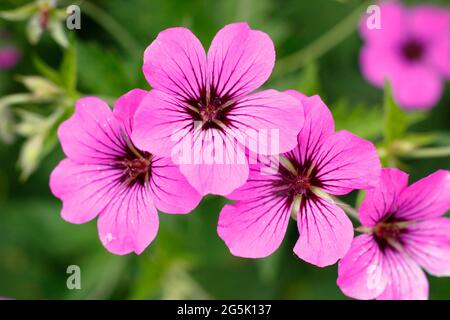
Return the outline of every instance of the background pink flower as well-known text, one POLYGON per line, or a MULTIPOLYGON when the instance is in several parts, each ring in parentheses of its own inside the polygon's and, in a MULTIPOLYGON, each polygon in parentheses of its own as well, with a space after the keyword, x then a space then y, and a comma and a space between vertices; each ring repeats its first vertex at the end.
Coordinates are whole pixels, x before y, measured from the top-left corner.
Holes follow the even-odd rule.
POLYGON ((50 179, 50 186, 53 194, 63 201, 62 218, 73 223, 85 223, 99 215, 98 226, 100 240, 109 251, 116 254, 124 254, 132 252, 139 254, 149 245, 156 235, 159 223, 157 209, 169 213, 186 213, 192 210, 202 198, 189 184, 169 158, 162 158, 136 148, 130 138, 135 110, 147 92, 143 90, 135 89, 118 99, 112 112, 106 103, 96 97, 81 98, 77 103, 74 115, 59 127, 58 136, 67 159, 62 160, 52 173, 50 179))
POLYGON ((442 217, 450 207, 450 171, 440 170, 417 182, 408 187, 408 175, 397 169, 383 169, 379 186, 368 191, 359 211, 360 220, 363 226, 360 230, 366 233, 355 238, 347 255, 340 261, 337 282, 342 291, 348 296, 360 299, 428 299, 428 282, 422 268, 432 275, 450 276, 450 218, 442 217))
POLYGON ((2 47, 4 48, 0 48, 0 70, 8 70, 14 68, 18 63, 20 59, 20 52, 14 47, 2 47))
POLYGON ((250 176, 247 183, 228 196, 237 202, 224 207, 220 215, 218 225, 218 233, 234 255, 252 258, 260 258, 272 254, 279 246, 286 231, 290 215, 297 219, 299 238, 293 250, 299 258, 318 266, 325 266, 333 264, 347 252, 353 238, 353 228, 351 222, 342 209, 337 206, 328 194, 339 195, 347 194, 354 189, 362 189, 377 185, 381 169, 374 145, 370 142, 360 138, 347 131, 334 132, 334 122, 330 111, 318 96, 304 98, 294 90, 288 93, 302 100, 305 110, 305 124, 298 136, 298 144, 295 149, 282 155, 278 173, 271 175, 261 174, 259 166, 251 167, 250 176))
POLYGON ((426 109, 435 106, 442 95, 445 79, 450 79, 450 10, 429 5, 421 5, 410 8, 406 8, 397 2, 385 2, 381 4, 381 29, 369 29, 366 23, 367 16, 362 19, 360 31, 362 37, 365 42, 360 54, 361 70, 366 79, 378 87, 383 87, 386 77, 392 84, 394 99, 406 109, 414 109, 419 108, 426 109))
MULTIPOLYGON (((187 28, 171 28, 160 33, 156 39, 145 51, 143 71, 147 80, 154 89, 144 99, 135 117, 135 129, 133 133, 133 140, 139 148, 163 156, 169 156, 182 137, 191 135, 193 145, 200 136, 194 132, 194 122, 201 123, 201 131, 207 135, 215 135, 225 141, 231 139, 225 129, 235 130, 245 134, 246 129, 279 129, 279 150, 275 153, 288 151, 295 147, 297 135, 303 123, 303 113, 300 102, 285 93, 271 90, 250 94, 267 80, 273 68, 275 60, 274 46, 269 36, 261 31, 251 30, 246 23, 234 23, 226 26, 215 35, 207 55, 198 39, 187 28), (173 139, 174 134, 183 132, 178 139, 173 139)), ((248 163, 210 164, 203 162, 199 164, 180 163, 180 170, 194 187, 202 194, 211 193, 225 195, 245 183, 248 177, 248 163)), ((224 146, 225 153, 236 151, 224 146)), ((206 149, 202 140, 200 153, 206 149)), ((240 153, 245 152, 244 147, 239 145, 240 153)), ((218 152, 215 145, 212 152, 218 152)))

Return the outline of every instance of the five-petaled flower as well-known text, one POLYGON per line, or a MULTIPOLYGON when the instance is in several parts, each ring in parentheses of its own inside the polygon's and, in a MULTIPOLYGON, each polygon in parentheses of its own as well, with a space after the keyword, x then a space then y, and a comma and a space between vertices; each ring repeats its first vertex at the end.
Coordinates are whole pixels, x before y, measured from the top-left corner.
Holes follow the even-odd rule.
POLYGON ((359 211, 359 217, 362 224, 359 231, 366 233, 355 238, 348 253, 339 263, 337 283, 343 292, 348 296, 360 299, 428 299, 428 282, 422 268, 432 275, 450 276, 450 218, 442 217, 450 207, 450 171, 440 170, 408 187, 408 175, 398 169, 383 169, 379 186, 368 191, 359 211))
MULTIPOLYGON (((135 126, 132 136, 133 140, 140 149, 162 156, 173 156, 173 152, 188 135, 193 146, 198 144, 198 139, 205 137, 209 140, 216 140, 210 153, 232 153, 243 154, 250 150, 259 154, 258 143, 239 143, 232 147, 240 150, 230 150, 227 141, 233 138, 228 132, 232 130, 241 133, 247 141, 255 138, 247 134, 248 129, 259 130, 278 130, 277 147, 261 153, 276 154, 289 151, 295 147, 297 135, 303 124, 303 111, 300 102, 287 94, 272 90, 250 93, 262 85, 268 78, 273 68, 275 60, 274 46, 269 36, 261 31, 251 30, 246 23, 235 23, 222 28, 214 38, 207 54, 198 39, 187 28, 173 28, 162 31, 145 51, 143 71, 147 80, 154 89, 144 99, 135 116, 135 126)), ((210 193, 224 195, 228 194, 246 182, 249 174, 248 158, 242 163, 200 162, 180 162, 180 170, 191 184, 202 194, 210 193)), ((204 153, 209 146, 201 140, 199 153, 204 153)))
POLYGON ((62 160, 51 174, 50 185, 53 194, 63 201, 62 218, 73 223, 84 223, 99 215, 98 226, 100 240, 109 251, 116 254, 124 254, 132 252, 139 254, 149 245, 156 235, 159 224, 157 209, 169 213, 188 213, 199 203, 201 197, 189 184, 170 159, 156 156, 136 148, 130 138, 135 110, 147 92, 143 90, 134 89, 117 100, 113 111, 100 99, 93 97, 81 98, 77 103, 74 115, 59 127, 58 136, 67 159, 62 160))
POLYGON ((374 145, 370 142, 358 137, 347 131, 335 132, 333 119, 329 110, 318 96, 304 97, 294 91, 287 92, 302 101, 305 111, 305 124, 298 136, 298 144, 295 149, 280 156, 280 165, 278 173, 273 175, 261 174, 258 166, 252 166, 248 182, 228 196, 238 202, 224 206, 219 218, 218 233, 234 255, 252 258, 259 258, 271 255, 279 246, 286 231, 290 215, 297 219, 299 238, 293 251, 303 260, 319 266, 325 266, 333 264, 347 252, 350 247, 353 236, 353 225, 342 209, 335 204, 330 195, 344 195, 355 189, 364 189, 377 185, 381 169, 374 145))
POLYGON ((442 95, 444 86, 444 79, 450 79, 450 13, 448 9, 440 8, 429 5, 421 5, 407 9, 397 2, 385 2, 380 5, 380 29, 370 29, 366 22, 367 16, 362 19, 360 31, 365 44, 361 51, 360 58, 361 70, 368 81, 377 86, 382 87, 387 78, 392 84, 394 98, 404 109, 430 108, 436 105, 442 95))

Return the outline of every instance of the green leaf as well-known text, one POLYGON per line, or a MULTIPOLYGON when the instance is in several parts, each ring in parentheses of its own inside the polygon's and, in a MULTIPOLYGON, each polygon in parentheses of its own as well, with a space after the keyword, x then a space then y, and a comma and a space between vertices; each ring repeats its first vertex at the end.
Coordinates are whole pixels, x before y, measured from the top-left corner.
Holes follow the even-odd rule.
POLYGON ((38 7, 36 3, 32 3, 10 10, 0 11, 0 18, 11 21, 22 21, 26 20, 32 16, 38 9, 38 7))
POLYGON ((387 81, 385 85, 384 96, 384 130, 383 130, 385 142, 389 144, 398 139, 404 136, 407 130, 408 126, 408 118, 404 111, 402 110, 394 100, 390 84, 387 81))
POLYGON ((61 77, 58 71, 54 69, 47 64, 38 56, 34 54, 32 57, 33 62, 35 67, 39 73, 43 76, 56 84, 61 85, 62 83, 61 77))
POLYGON ((60 69, 61 78, 64 86, 70 95, 74 95, 76 91, 77 83, 77 57, 75 37, 74 39, 73 35, 70 39, 69 45, 65 51, 62 63, 60 69))

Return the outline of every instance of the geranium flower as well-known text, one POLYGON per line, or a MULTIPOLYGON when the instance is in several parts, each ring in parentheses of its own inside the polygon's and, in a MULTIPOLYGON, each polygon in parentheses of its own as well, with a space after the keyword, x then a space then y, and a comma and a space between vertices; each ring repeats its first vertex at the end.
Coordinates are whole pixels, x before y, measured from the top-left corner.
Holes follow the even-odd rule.
POLYGON ((381 13, 380 17, 381 29, 369 29, 365 16, 362 20, 360 32, 365 43, 360 55, 361 70, 367 80, 378 87, 382 87, 386 78, 391 82, 394 97, 399 104, 406 109, 427 109, 433 107, 439 100, 443 92, 445 78, 450 80, 450 13, 448 9, 440 8, 429 5, 420 5, 408 9, 396 2, 385 2, 380 5, 381 13))
POLYGON ((52 173, 50 179, 51 192, 63 202, 61 215, 66 221, 79 224, 87 222, 99 215, 98 226, 100 240, 109 251, 116 254, 124 254, 133 252, 140 254, 155 238, 159 226, 157 209, 169 213, 188 213, 199 203, 201 197, 188 183, 170 159, 159 157, 137 149, 130 138, 135 110, 147 92, 136 88, 118 99, 113 112, 104 101, 94 97, 89 97, 78 100, 74 115, 59 127, 58 136, 67 159, 62 160, 52 173))
MULTIPOLYGON (((268 256, 278 248, 286 231, 290 215, 297 220, 299 235, 294 251, 301 259, 318 266, 326 266, 334 263, 345 254, 350 247, 353 236, 353 225, 342 209, 338 207, 330 195, 344 195, 355 189, 364 189, 377 184, 381 168, 374 145, 370 142, 358 137, 347 131, 335 132, 332 115, 318 95, 302 100, 305 111, 305 124, 298 136, 298 144, 295 149, 280 156, 280 165, 278 173, 273 175, 263 175, 257 166, 251 168, 249 180, 246 184, 235 191, 228 197, 238 202, 224 206, 220 215, 218 225, 218 233, 228 246, 232 254, 243 257, 258 258, 268 256)), ((300 95, 294 91, 288 92, 301 99, 300 95)))
POLYGON ((11 47, 6 47, 0 48, 0 70, 8 70, 13 68, 16 66, 20 59, 20 52, 14 47, 9 46, 11 47))
POLYGON ((450 276, 450 219, 443 216, 450 207, 450 171, 440 170, 417 182, 408 187, 408 175, 397 169, 383 169, 379 186, 368 191, 359 211, 359 215, 362 226, 358 229, 366 234, 354 238, 350 251, 339 263, 337 283, 343 292, 348 296, 360 299, 428 299, 428 282, 422 268, 432 275, 450 276))
MULTIPOLYGON (((264 152, 249 143, 247 147, 257 153, 277 154, 291 150, 296 145, 296 137, 303 124, 303 111, 299 102, 287 94, 272 90, 267 90, 250 94, 267 80, 273 68, 275 60, 274 46, 268 35, 260 31, 251 30, 246 23, 235 23, 224 27, 214 38, 207 55, 199 40, 187 28, 173 28, 162 31, 145 51, 143 71, 147 80, 154 89, 144 99, 135 116, 135 129, 132 137, 137 146, 143 150, 162 156, 170 156, 188 139, 201 147, 194 152, 202 154, 208 152, 215 154, 221 152, 227 156, 231 153, 243 154, 248 150, 241 143, 231 149, 228 143, 233 137, 232 131, 244 135, 246 140, 256 139, 247 134, 247 129, 253 129, 257 132, 263 129, 276 130, 271 136, 280 135, 276 141, 278 145, 264 152), (212 149, 203 141, 197 143, 202 138, 216 141, 212 149)), ((242 162, 227 163, 218 161, 211 163, 206 162, 180 161, 180 170, 201 194, 211 193, 225 195, 246 182, 249 170, 247 159, 242 162)), ((191 149, 190 143, 187 149, 191 149)))

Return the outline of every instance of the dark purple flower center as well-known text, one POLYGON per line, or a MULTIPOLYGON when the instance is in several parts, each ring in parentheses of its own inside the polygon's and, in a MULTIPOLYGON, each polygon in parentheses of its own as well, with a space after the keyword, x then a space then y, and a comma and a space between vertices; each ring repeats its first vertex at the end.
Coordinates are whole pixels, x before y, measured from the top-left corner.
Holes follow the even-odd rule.
POLYGON ((126 153, 124 157, 118 160, 118 164, 117 166, 123 173, 121 177, 121 181, 127 185, 132 186, 136 184, 143 186, 148 182, 152 172, 152 161, 153 157, 150 153, 141 151, 132 146, 131 147, 127 145, 126 148, 126 153))
POLYGON ((395 219, 391 213, 387 218, 377 224, 373 229, 373 234, 378 244, 381 249, 388 247, 394 248, 402 243, 402 236, 407 230, 404 225, 404 221, 400 221, 395 219))
POLYGON ((232 103, 230 98, 225 97, 221 97, 213 91, 208 95, 205 91, 201 93, 201 97, 199 100, 191 99, 186 102, 187 106, 186 111, 193 121, 202 123, 202 130, 215 129, 222 130, 230 125, 230 121, 228 115, 235 103, 232 103))
POLYGON ((421 60, 423 57, 425 49, 425 46, 419 41, 412 39, 404 43, 404 44, 401 49, 402 53, 402 54, 408 61, 415 62, 421 60))

